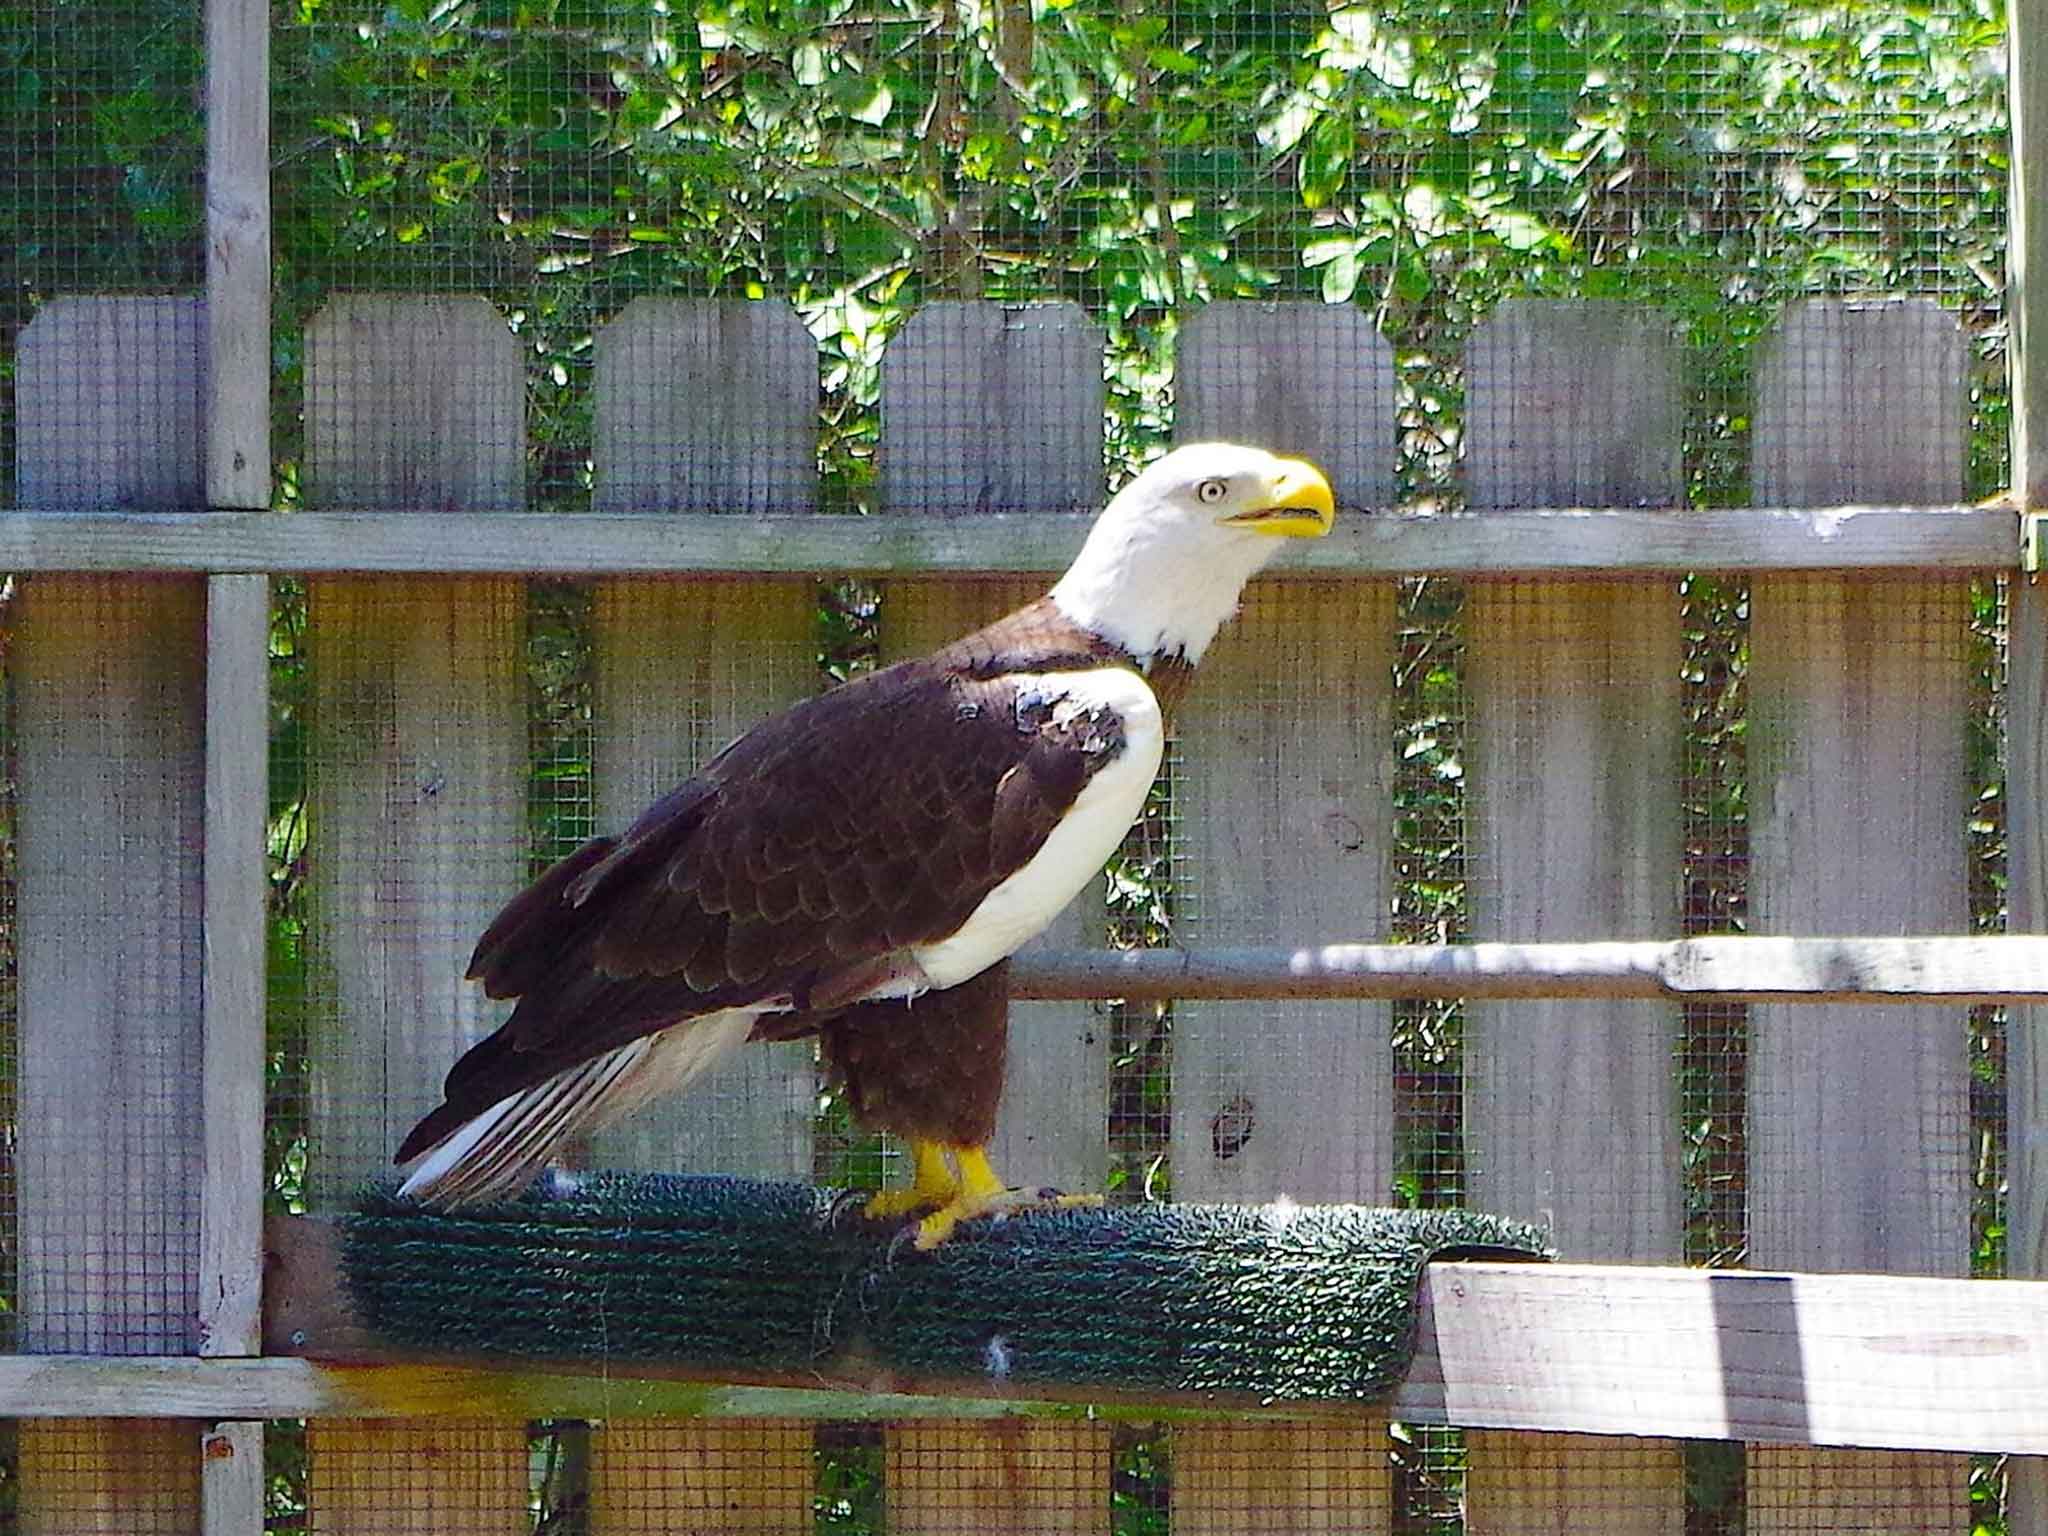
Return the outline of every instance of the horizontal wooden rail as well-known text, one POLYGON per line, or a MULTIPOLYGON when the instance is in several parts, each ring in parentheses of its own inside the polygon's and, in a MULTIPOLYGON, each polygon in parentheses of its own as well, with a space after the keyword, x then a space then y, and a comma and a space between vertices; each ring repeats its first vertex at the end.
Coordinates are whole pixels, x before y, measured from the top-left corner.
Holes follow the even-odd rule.
MULTIPOLYGON (((1406 1421, 1495 1428, 2035 1454, 2048 1452, 2048 1283, 1725 1271, 1621 1266, 1437 1263, 1425 1275, 1417 1358, 1391 1409, 1406 1421)), ((0 1416, 391 1417, 492 1414, 539 1418, 668 1415, 861 1419, 1075 1415, 1162 1419, 1329 1414, 1329 1404, 1107 1400, 1084 1389, 1030 1399, 986 1382, 922 1382, 860 1375, 837 1365, 808 1379, 747 1385, 655 1373, 623 1361, 598 1370, 530 1362, 326 1364, 290 1358, 230 1359, 0 1357, 0 1416)))
POLYGON ((1017 999, 1516 998, 1682 998, 1695 1001, 1922 1002, 1937 998, 1969 1003, 2048 999, 2048 936, 2003 935, 1967 937, 1851 938, 1706 937, 1675 941, 1441 945, 1337 944, 1290 949, 1262 947, 1028 953, 1013 961, 1012 993, 1017 999))
MULTIPOLYGON (((659 573, 1037 574, 1064 569, 1092 519, 1085 515, 888 517, 777 515, 415 512, 0 512, 0 570, 244 572, 659 573)), ((2011 509, 1953 506, 1706 510, 1565 509, 1436 514, 1351 512, 1330 536, 1286 551, 1274 574, 1301 577, 1359 574, 1925 568, 2008 569, 2020 563, 2020 519, 2011 509)))

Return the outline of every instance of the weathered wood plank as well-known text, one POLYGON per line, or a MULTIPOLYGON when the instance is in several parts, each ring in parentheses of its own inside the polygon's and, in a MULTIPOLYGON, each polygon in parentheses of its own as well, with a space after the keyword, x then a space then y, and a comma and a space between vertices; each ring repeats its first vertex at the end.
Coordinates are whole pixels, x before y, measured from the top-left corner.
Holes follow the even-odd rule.
MULTIPOLYGON (((1206 659, 1177 725, 1181 745, 1172 794, 1184 856, 1176 873, 1175 935, 1198 942, 1269 941, 1373 930, 1384 924, 1391 825, 1391 683, 1395 596, 1392 582, 1259 584, 1206 659)), ((1201 1201, 1385 1201, 1393 1181, 1391 1022, 1385 1003, 1353 1001, 1181 1004, 1173 1022, 1171 1171, 1176 1197, 1201 1201)), ((1307 456, 1324 469, 1344 506, 1381 505, 1393 496, 1394 389, 1391 350, 1363 311, 1312 304, 1216 304, 1187 322, 1177 360, 1179 440, 1235 439, 1307 456)), ((1263 1530, 1385 1526, 1391 1515, 1391 1481, 1385 1432, 1376 1427, 1341 1435, 1307 1423, 1255 1432, 1193 1426, 1174 1434, 1173 1528, 1212 1535, 1263 1530)))
MULTIPOLYGON (((1623 1434, 1949 1451, 2048 1452, 2048 1282, 1701 1270, 1673 1267, 1437 1262, 1426 1271, 1416 1361, 1386 1409, 1409 1423, 1610 1435, 1623 1434)), ((330 1364, 293 1358, 0 1356, 0 1415, 37 1420, 54 1413, 94 1418, 148 1414, 197 1418, 467 1418, 486 1411, 525 1418, 634 1416, 799 1417, 869 1420, 1042 1416, 1114 1419, 1291 1418, 1340 1412, 1351 1423, 1384 1410, 1200 1398, 1139 1401, 1082 1387, 1029 1399, 994 1383, 879 1378, 856 1362, 830 1362, 798 1379, 739 1383, 612 1362, 599 1371, 529 1361, 330 1364)))
MULTIPOLYGON (((1749 752, 1752 814, 1751 929, 1764 933, 1967 932, 1964 742, 1968 586, 1961 578, 1891 579, 1770 575, 1752 586, 1749 752)), ((1890 1014, 1881 1052, 1852 1012, 1760 1006, 1750 1016, 1750 1255, 1760 1265, 1956 1274, 1968 1268, 1967 1065, 1961 1011, 1939 1005, 1890 1014)), ((1754 482, 1759 498, 1790 503, 1872 498, 1937 503, 1961 492, 1965 435, 1963 341, 1952 317, 1929 302, 1874 306, 1816 301, 1790 310, 1762 354, 1755 393, 1754 482)), ((1951 1460, 1946 1478, 1817 1456, 1772 1460, 1773 1498, 1789 1483, 1831 1500, 1853 1486, 1890 1501, 1895 1522, 1947 1529, 1965 1508, 1966 1464, 1951 1460)), ((1751 1530, 1791 1529, 1804 1518, 1802 1499, 1759 1506, 1761 1466, 1752 1466, 1751 1530)))
POLYGON ((1684 1499, 1672 1497, 1677 1445, 1671 1440, 1561 1433, 1537 1434, 1476 1430, 1467 1434, 1468 1462, 1465 1480, 1466 1529, 1474 1536, 1557 1536, 1576 1530, 1653 1532, 1661 1536, 1682 1536, 1686 1525, 1684 1499))
MULTIPOLYGON (((2014 578, 2008 589, 2007 766, 2008 925, 2014 935, 2048 934, 2048 589, 2039 577, 2014 578)), ((2048 998, 2008 1010, 2006 1096, 2008 1161, 2007 1274, 2036 1280, 2048 1275, 2048 1089, 2048 998)), ((2048 1460, 2014 1460, 2008 1471, 2008 1520, 2016 1536, 2048 1534, 2048 1460)), ((2035 51, 2048 60, 2048 19, 2035 31, 2035 51)), ((2044 70, 2039 113, 2048 118, 2048 70, 2044 70)), ((2042 373, 2048 374, 2048 335, 2037 353, 2042 373)), ((2041 461, 2048 465, 2048 431, 2037 441, 2041 461)), ((2048 290, 2048 255, 2035 268, 2048 290)), ((2048 200, 2044 200, 2041 225, 2048 229, 2048 200)), ((2048 376, 2036 386, 2048 398, 2048 376)), ((2046 153, 2032 156, 2036 163, 2048 163, 2046 153)))
POLYGON ((150 1536, 179 1536, 199 1530, 202 1491, 197 1427, 171 1419, 66 1416, 23 1420, 14 1430, 21 1474, 18 1505, 20 1530, 40 1536, 103 1536, 107 1533, 146 1533, 150 1536))
POLYGON ((1249 1421, 1181 1426, 1174 1435, 1172 1529, 1181 1536, 1345 1536, 1391 1530, 1392 1471, 1385 1418, 1372 1415, 1351 1418, 1305 1417, 1281 1424, 1249 1421))
MULTIPOLYGON (((453 511, 429 520, 370 501, 354 512, 111 514, 77 511, 75 497, 54 514, 0 511, 0 568, 21 571, 375 572, 520 573, 559 575, 656 573, 1053 575, 1064 569, 1082 542, 1092 514, 1012 515, 948 508, 944 517, 908 519, 789 515, 524 514, 514 521, 453 511)), ((1818 510, 1761 507, 1677 512, 1562 508, 1435 514, 1348 509, 1330 536, 1287 549, 1262 580, 1283 581, 1345 575, 1728 570, 2015 569, 2020 561, 2020 520, 2011 508, 1885 506, 1818 510)))
MULTIPOLYGON (((1227 946, 1116 952, 1054 951, 1024 956, 1013 970, 1013 995, 1022 998, 1534 998, 1681 999, 1704 1002, 1799 1002, 1912 1003, 1938 997, 1961 1003, 1991 1003, 2048 998, 2048 936, 2014 935, 1888 939, 1713 936, 1678 941, 1501 943, 1437 946, 1329 944, 1306 948, 1227 946)), ((1873 1029, 1884 1027, 1881 1014, 1867 1017, 1873 1029)))
MULTIPOLYGON (((198 1349, 205 1356, 254 1356, 260 1346, 263 1269, 262 1200, 265 1184, 266 963, 270 593, 267 576, 227 575, 207 579, 206 664, 202 1111, 204 1142, 198 1281, 198 1349)), ((264 1527, 267 1493, 262 1422, 218 1422, 201 1436, 201 1536, 250 1536, 264 1527)))
POLYGON ((902 1536, 957 1536, 964 1532, 1056 1532, 1066 1536, 1106 1536, 1110 1529, 1110 1441, 1107 1425, 1076 1418, 1001 1418, 988 1425, 965 1425, 953 1420, 911 1420, 892 1424, 886 1439, 884 1475, 889 1530, 902 1536))
MULTIPOLYGON (((361 1178, 384 1171, 399 1137, 435 1101, 445 1068, 494 1018, 478 992, 461 981, 472 939, 525 876, 525 731, 520 585, 508 578, 329 578, 308 584, 307 640, 313 703, 308 765, 314 1017, 311 1033, 310 1182, 317 1200, 333 1204, 361 1178)), ((523 386, 517 349, 501 320, 482 300, 351 297, 334 300, 307 327, 306 406, 308 498, 319 506, 373 500, 434 510, 518 507, 524 491, 523 386)), ((308 1512, 314 1530, 422 1529, 452 1523, 476 1530, 527 1528, 526 1432, 523 1420, 495 1417, 418 1432, 404 1425, 310 1423, 308 1512)))
POLYGON ((1437 1264, 1428 1272, 1418 1361, 1395 1401, 1395 1413, 1422 1421, 1560 1431, 1744 1440, 1762 1443, 1962 1450, 2041 1449, 2048 1445, 2048 1366, 2030 1315, 2048 1302, 2048 1284, 1861 1275, 1823 1275, 1620 1266, 1437 1264))
POLYGON ((467 1536, 528 1536, 534 1527, 529 1507, 527 1439, 522 1421, 452 1418, 420 1422, 327 1419, 308 1426, 307 1529, 319 1536, 398 1536, 418 1532, 458 1531, 467 1536))
POLYGON ((206 601, 203 1054, 204 1179, 200 1201, 198 1348, 205 1355, 252 1354, 259 1345, 262 1273, 262 1196, 264 1187, 265 1007, 270 596, 267 577, 232 574, 208 579, 206 601))
MULTIPOLYGON (((947 301, 920 309, 884 354, 882 389, 882 522, 911 526, 937 522, 958 506, 1017 515, 1017 522, 1099 507, 1103 497, 1101 333, 1077 304, 1011 306, 947 301)), ((1006 1515, 1049 1530, 1107 1530, 1110 1436, 1107 1424, 1076 1421, 988 1428, 943 1424, 892 1424, 885 1434, 885 1486, 891 1531, 912 1536, 958 1531, 1006 1515)), ((1108 1027, 1093 1002, 1016 1004, 1009 1011, 1005 1088, 990 1160, 1005 1177, 1022 1185, 1100 1191, 1108 1173, 1108 1027)), ((898 580, 881 594, 879 643, 884 662, 925 652, 1042 594, 1043 583, 898 580)), ((1105 932, 1100 881, 1090 884, 1027 950, 1097 945, 1105 932)))
MULTIPOLYGON (((595 507, 601 512, 706 514, 731 519, 768 513, 808 513, 815 507, 818 370, 816 346, 792 310, 777 303, 639 299, 603 327, 595 351, 595 507)), ((815 689, 814 584, 802 576, 748 580, 610 579, 593 594, 594 798, 599 829, 616 831, 761 717, 815 689)), ((598 1530, 808 1532, 812 1529, 812 1430, 801 1420, 705 1426, 609 1417, 590 1436, 591 1509, 598 1530)), ((592 1139, 595 1166, 808 1178, 816 1091, 812 1045, 748 1046, 677 1099, 655 1105, 592 1139)))
MULTIPOLYGON (((2010 126, 2006 309, 2012 417, 2012 485, 2024 510, 2048 510, 2048 0, 2015 0, 2008 6, 2007 74, 2010 126)), ((2008 590, 2008 681, 2007 704, 2008 926, 2012 932, 2048 933, 2048 590, 2035 576, 2013 579, 2008 590)), ((2008 1013, 2007 1114, 2009 1189, 2007 1273, 2026 1277, 2048 1276, 2048 1047, 2048 1008, 2029 1006, 2008 1013)), ((2008 1467, 2007 1519, 2015 1536, 2048 1534, 2048 1461, 2015 1459, 2008 1467)))
POLYGON ((271 278, 269 12, 259 0, 206 0, 206 118, 207 305, 206 506, 263 509, 270 505, 271 278))
POLYGON ((254 1536, 264 1530, 268 1484, 264 1461, 264 1426, 260 1421, 238 1420, 200 1426, 199 1444, 201 1536, 254 1536))
MULTIPOLYGON (((1021 513, 1030 521, 1051 513, 1094 513, 1102 501, 1101 334, 1079 305, 1067 302, 1023 305, 941 300, 924 306, 911 316, 884 354, 882 385, 883 448, 880 461, 882 504, 893 512, 919 512, 902 523, 927 523, 965 513, 1021 513)), ((1043 569, 1063 569, 1064 558, 1043 569)))
MULTIPOLYGON (((1509 576, 1474 579, 1466 592, 1468 900, 1475 936, 1524 941, 1641 937, 1678 931, 1682 836, 1679 600, 1670 582, 1650 578, 1574 581, 1509 576)), ((1682 1193, 1672 1065, 1682 1017, 1673 1004, 1583 1000, 1467 1003, 1465 1051, 1469 1200, 1479 1208, 1552 1224, 1563 1256, 1640 1262, 1678 1259, 1682 1251, 1682 1193)), ((1481 510, 1566 501, 1667 508, 1684 501, 1680 358, 1667 315, 1619 303, 1527 300, 1507 303, 1477 328, 1467 350, 1466 484, 1468 505, 1481 510)), ((1467 1510, 1478 1530, 1549 1528, 1559 1510, 1600 1511, 1602 1529, 1658 1534, 1684 1527, 1684 1476, 1680 1447, 1666 1439, 1562 1444, 1476 1432, 1468 1440, 1467 1510)))
MULTIPOLYGON (((190 579, 51 575, 25 579, 11 607, 9 668, 17 705, 19 1041, 17 1104, 19 1347, 30 1352, 182 1353, 197 1343, 204 1014, 200 983, 204 771, 203 584, 190 579)), ((24 501, 107 507, 198 506, 203 314, 196 300, 70 299, 49 304, 23 331, 17 351, 19 478, 24 501)), ((167 1530, 196 1528, 199 1518, 197 1447, 190 1428, 154 1420, 93 1424, 66 1417, 21 1425, 17 1439, 22 1528, 64 1533, 136 1523, 167 1530)))
POLYGON ((205 321, 203 308, 196 300, 170 297, 74 298, 53 299, 23 330, 17 344, 17 486, 23 509, 11 517, 30 539, 48 536, 44 518, 112 524, 126 514, 188 511, 207 505, 202 459, 204 391, 200 373, 205 321))
POLYGON ((2048 134, 2048 5, 2042 0, 2015 0, 2008 8, 2008 99, 2012 137, 2005 307, 2010 322, 2008 362, 2013 408, 2012 483, 2024 505, 2035 510, 2048 508, 2048 154, 2042 147, 2048 134))
POLYGON ((781 1536, 815 1529, 813 1433, 809 1420, 792 1418, 706 1420, 608 1417, 593 1433, 589 1494, 592 1529, 608 1533, 690 1533, 694 1536, 781 1536))
MULTIPOLYGON (((211 1354, 254 1352, 259 1331, 265 1032, 268 580, 239 574, 208 583, 204 1028, 205 1183, 201 1190, 200 1349, 211 1354)), ((206 31, 206 505, 261 510, 270 507, 271 263, 269 9, 261 0, 206 0, 206 31)), ((264 1524, 263 1428, 259 1423, 222 1424, 206 1437, 202 1469, 202 1528, 207 1536, 248 1536, 264 1524)))

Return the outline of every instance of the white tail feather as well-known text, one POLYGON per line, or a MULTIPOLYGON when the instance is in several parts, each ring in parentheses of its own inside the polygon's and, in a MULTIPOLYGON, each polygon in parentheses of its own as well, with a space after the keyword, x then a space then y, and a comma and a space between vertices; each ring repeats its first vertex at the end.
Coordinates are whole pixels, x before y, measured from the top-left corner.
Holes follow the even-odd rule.
POLYGON ((518 1194, 564 1141, 607 1125, 658 1097, 683 1088, 747 1038, 758 1011, 727 1010, 675 1025, 570 1068, 489 1106, 421 1155, 399 1190, 401 1195, 450 1208, 518 1194))

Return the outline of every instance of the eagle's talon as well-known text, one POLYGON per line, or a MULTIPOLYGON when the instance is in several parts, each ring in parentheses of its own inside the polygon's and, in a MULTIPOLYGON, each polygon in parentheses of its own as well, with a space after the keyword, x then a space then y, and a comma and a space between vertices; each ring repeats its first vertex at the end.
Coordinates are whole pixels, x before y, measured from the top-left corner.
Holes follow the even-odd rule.
POLYGON ((984 1220, 999 1224, 1013 1216, 1036 1212, 1103 1207, 1104 1197, 1097 1194, 1066 1194, 1053 1189, 998 1188, 977 1194, 965 1194, 920 1220, 915 1226, 917 1249, 929 1252, 947 1241, 963 1222, 984 1220))
POLYGON ((922 1222, 907 1223, 892 1236, 884 1253, 883 1268, 893 1268, 907 1243, 912 1243, 921 1250, 925 1248, 922 1238, 922 1222))
POLYGON ((861 1207, 861 1215, 868 1221, 888 1221, 928 1211, 946 1204, 950 1196, 949 1192, 922 1191, 913 1186, 877 1192, 868 1198, 861 1207))
POLYGON ((963 1196, 963 1189, 946 1157, 945 1148, 939 1143, 913 1140, 911 1144, 914 1174, 912 1183, 907 1187, 877 1192, 866 1200, 862 1213, 869 1221, 885 1221, 942 1208, 963 1196))
POLYGON ((871 1192, 854 1189, 844 1189, 835 1193, 822 1212, 821 1223, 824 1230, 830 1232, 844 1231, 852 1221, 866 1219, 866 1207, 871 1197, 871 1192))

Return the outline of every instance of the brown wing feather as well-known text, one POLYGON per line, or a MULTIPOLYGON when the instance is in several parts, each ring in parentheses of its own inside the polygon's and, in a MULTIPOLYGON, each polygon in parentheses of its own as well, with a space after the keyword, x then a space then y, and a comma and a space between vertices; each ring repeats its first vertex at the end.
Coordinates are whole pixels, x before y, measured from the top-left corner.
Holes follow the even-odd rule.
POLYGON ((457 1062, 445 1081, 446 1101, 414 1128, 397 1153, 404 1162, 507 1095, 680 1021, 736 1006, 804 1007, 813 995, 841 1000, 870 985, 888 954, 953 933, 995 885, 1034 853, 1094 773, 1122 750, 1112 724, 1018 719, 1006 670, 1101 666, 1117 654, 1066 626, 1041 603, 928 659, 896 666, 801 703, 742 737, 618 837, 596 839, 555 865, 507 905, 478 942, 469 971, 491 997, 518 999, 507 1023, 457 1062))

